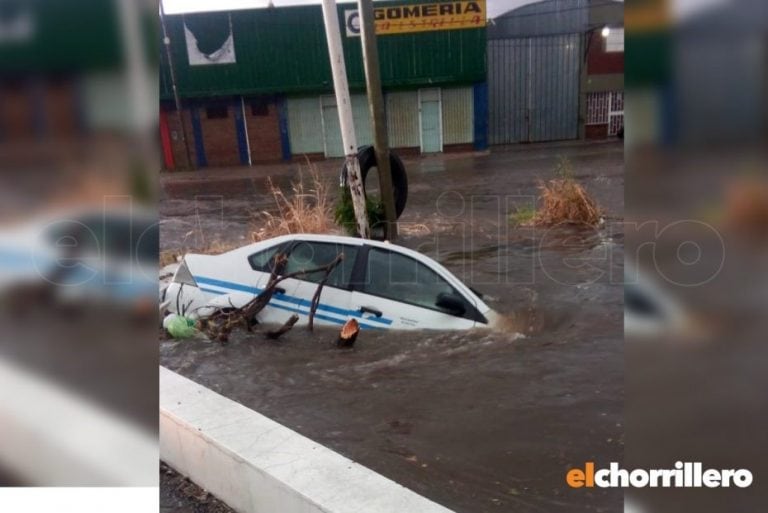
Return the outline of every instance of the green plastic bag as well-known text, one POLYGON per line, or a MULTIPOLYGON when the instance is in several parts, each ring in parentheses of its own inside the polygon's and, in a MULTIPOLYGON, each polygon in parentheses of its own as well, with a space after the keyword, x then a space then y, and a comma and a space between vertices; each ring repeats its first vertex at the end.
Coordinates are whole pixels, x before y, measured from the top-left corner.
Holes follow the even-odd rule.
POLYGON ((165 328, 172 337, 176 339, 188 339, 197 335, 198 331, 194 328, 195 321, 184 316, 174 315, 173 317, 164 322, 165 328))

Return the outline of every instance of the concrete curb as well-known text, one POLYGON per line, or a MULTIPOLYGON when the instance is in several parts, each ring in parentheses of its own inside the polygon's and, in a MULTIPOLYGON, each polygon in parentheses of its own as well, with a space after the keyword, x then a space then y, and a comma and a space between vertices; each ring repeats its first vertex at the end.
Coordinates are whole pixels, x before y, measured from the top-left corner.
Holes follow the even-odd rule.
POLYGON ((157 487, 158 473, 147 472, 156 468, 157 456, 157 439, 154 433, 150 433, 45 375, 12 362, 0 359, 0 432, 0 462, 6 470, 25 483, 34 486, 93 486, 157 487))
POLYGON ((234 401, 230 400, 167 369, 160 366, 160 454, 164 461, 241 513, 452 513, 445 508, 234 401))

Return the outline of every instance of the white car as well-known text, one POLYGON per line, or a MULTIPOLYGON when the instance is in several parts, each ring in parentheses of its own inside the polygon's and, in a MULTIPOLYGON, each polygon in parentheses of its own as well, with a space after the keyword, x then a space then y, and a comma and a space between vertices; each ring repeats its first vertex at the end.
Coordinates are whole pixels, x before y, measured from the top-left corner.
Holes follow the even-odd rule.
POLYGON ((653 338, 675 336, 684 336, 691 333, 691 319, 681 304, 661 287, 646 273, 627 263, 625 267, 624 302, 624 329, 625 335, 637 338, 653 338))
POLYGON ((148 303, 156 299, 157 291, 156 281, 159 232, 154 214, 140 209, 114 208, 108 210, 91 208, 81 210, 52 213, 0 232, 0 297, 30 286, 50 286, 58 300, 82 302, 89 301, 102 304, 106 302, 119 305, 148 303))
MULTIPOLYGON (((260 293, 268 282, 275 257, 279 253, 289 256, 282 274, 322 267, 335 259, 340 252, 344 255, 342 262, 333 270, 324 286, 315 318, 315 323, 339 326, 354 317, 363 328, 408 330, 419 329, 457 330, 492 326, 498 316, 478 295, 437 262, 417 252, 392 244, 341 236, 293 234, 256 243, 216 256, 187 254, 161 299, 169 302, 169 310, 194 317, 204 317, 218 308, 241 307, 260 293)), ((312 298, 324 273, 320 272, 300 279, 287 278, 280 283, 268 306, 257 315, 257 322, 268 324, 282 324, 295 313, 299 315, 299 323, 307 323, 312 298)))

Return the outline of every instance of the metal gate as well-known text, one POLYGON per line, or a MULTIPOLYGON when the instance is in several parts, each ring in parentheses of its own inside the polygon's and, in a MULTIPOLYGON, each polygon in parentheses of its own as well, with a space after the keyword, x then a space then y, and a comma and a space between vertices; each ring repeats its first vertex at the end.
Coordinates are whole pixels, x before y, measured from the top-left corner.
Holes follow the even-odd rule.
MULTIPOLYGON (((323 130, 323 141, 324 153, 326 157, 341 157, 345 155, 343 145, 336 99, 334 95, 325 95, 320 97, 321 115, 323 130)), ((373 144, 367 98, 366 94, 353 94, 350 98, 353 114, 354 127, 358 146, 373 144)))
POLYGON ((617 135, 624 125, 624 92, 613 92, 611 95, 609 107, 608 126, 608 133, 611 137, 617 135))
POLYGON ((520 38, 489 39, 488 44, 489 123, 489 143, 494 144, 564 140, 578 138, 579 96, 582 46, 580 33, 520 38))
POLYGON ((624 93, 621 91, 594 92, 587 94, 587 112, 586 125, 607 125, 607 135, 614 136, 624 127, 624 93))

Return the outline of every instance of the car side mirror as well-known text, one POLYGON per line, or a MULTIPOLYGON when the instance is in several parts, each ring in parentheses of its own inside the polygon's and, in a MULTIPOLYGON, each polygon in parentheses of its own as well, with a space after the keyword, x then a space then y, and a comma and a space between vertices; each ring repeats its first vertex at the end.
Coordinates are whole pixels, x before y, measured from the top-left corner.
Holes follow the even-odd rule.
POLYGON ((465 304, 462 298, 456 294, 440 293, 437 298, 436 306, 455 316, 461 316, 465 314, 466 310, 465 304))

